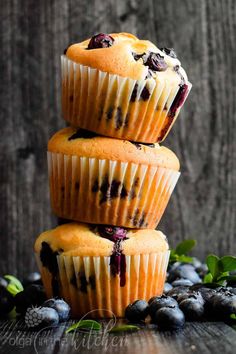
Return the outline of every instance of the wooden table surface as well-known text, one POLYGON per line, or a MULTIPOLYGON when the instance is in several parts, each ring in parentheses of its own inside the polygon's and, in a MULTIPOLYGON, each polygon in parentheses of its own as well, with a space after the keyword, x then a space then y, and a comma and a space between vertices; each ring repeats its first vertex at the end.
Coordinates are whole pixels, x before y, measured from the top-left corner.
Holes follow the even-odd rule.
MULTIPOLYGON (((154 325, 147 325, 137 332, 128 333, 110 334, 92 334, 79 332, 67 334, 65 332, 66 328, 74 322, 72 321, 62 324, 58 327, 53 329, 46 329, 40 332, 29 331, 22 320, 5 320, 0 322, 0 353, 9 353, 13 354, 20 353, 28 354, 40 353, 47 354, 51 353, 55 354, 60 353, 66 354, 95 352, 98 353, 118 353, 123 354, 136 353, 180 354, 184 353, 205 354, 211 353, 220 354, 231 354, 235 353, 236 343, 236 331, 229 326, 221 322, 195 322, 187 323, 184 329, 178 332, 161 332, 157 331, 154 325)), ((102 320, 103 329, 107 327, 108 321, 102 320)), ((118 324, 123 322, 119 319, 118 324)))
POLYGON ((175 152, 180 160, 182 174, 159 227, 168 237, 171 245, 175 245, 184 238, 195 238, 199 242, 194 253, 203 259, 210 252, 221 255, 236 251, 235 233, 236 223, 236 128, 236 64, 236 0, 175 0, 171 1, 139 0, 108 1, 66 0, 34 1, 10 0, 1 2, 0 20, 0 45, 1 49, 0 64, 0 104, 1 133, 0 146, 0 241, 5 246, 0 248, 0 270, 2 274, 9 272, 24 277, 28 271, 35 269, 35 262, 32 254, 33 244, 39 233, 55 225, 50 206, 46 158, 47 141, 50 136, 65 124, 61 116, 60 87, 60 56, 69 43, 78 42, 98 32, 132 32, 140 37, 149 39, 161 47, 174 47, 193 85, 192 91, 175 125, 164 144, 175 152))

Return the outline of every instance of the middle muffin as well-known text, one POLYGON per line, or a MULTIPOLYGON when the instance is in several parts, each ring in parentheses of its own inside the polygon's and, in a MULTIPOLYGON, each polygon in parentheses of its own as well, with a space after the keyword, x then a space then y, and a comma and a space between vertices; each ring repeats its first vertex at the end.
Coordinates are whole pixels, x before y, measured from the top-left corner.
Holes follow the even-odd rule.
POLYGON ((172 151, 158 144, 141 144, 122 140, 99 136, 93 133, 81 129, 77 130, 70 127, 58 131, 48 142, 48 158, 49 178, 52 208, 57 216, 68 219, 97 224, 106 224, 134 228, 155 228, 159 222, 179 177, 179 160, 172 151))

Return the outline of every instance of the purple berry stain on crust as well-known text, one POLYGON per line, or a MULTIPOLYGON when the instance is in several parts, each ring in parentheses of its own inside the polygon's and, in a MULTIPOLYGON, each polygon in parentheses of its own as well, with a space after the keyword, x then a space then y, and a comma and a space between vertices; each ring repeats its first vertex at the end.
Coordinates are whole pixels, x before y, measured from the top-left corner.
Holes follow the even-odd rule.
POLYGON ((158 141, 162 141, 166 134, 173 121, 178 108, 180 108, 183 104, 188 93, 188 85, 186 84, 180 84, 180 86, 177 94, 170 108, 168 115, 168 119, 167 123, 162 130, 158 139, 158 141))
POLYGON ((170 110, 168 114, 168 117, 173 118, 175 115, 178 108, 182 106, 188 93, 188 86, 187 84, 183 84, 182 86, 181 84, 178 92, 170 108, 170 110))
POLYGON ((93 137, 99 136, 95 133, 84 129, 78 129, 77 131, 68 138, 68 142, 69 141, 81 138, 88 139, 95 138, 93 137))
MULTIPOLYGON (((54 296, 58 296, 59 294, 58 272, 57 256, 60 254, 56 251, 53 251, 48 243, 44 241, 45 242, 42 242, 40 254, 40 259, 44 267, 46 267, 52 275, 52 280, 51 282, 53 294, 54 296)), ((62 248, 59 252, 63 252, 62 248)))
POLYGON ((112 46, 114 42, 114 37, 113 39, 110 35, 102 33, 100 33, 92 37, 88 45, 88 50, 93 49, 103 48, 107 48, 112 46))
POLYGON ((108 239, 113 242, 114 242, 113 252, 110 258, 110 261, 111 271, 114 276, 118 274, 120 277, 120 285, 121 287, 125 286, 126 280, 125 276, 126 270, 126 259, 124 254, 122 254, 122 242, 127 239, 127 232, 128 231, 123 228, 119 227, 109 226, 98 225, 97 230, 98 228, 98 233, 103 237, 108 239))

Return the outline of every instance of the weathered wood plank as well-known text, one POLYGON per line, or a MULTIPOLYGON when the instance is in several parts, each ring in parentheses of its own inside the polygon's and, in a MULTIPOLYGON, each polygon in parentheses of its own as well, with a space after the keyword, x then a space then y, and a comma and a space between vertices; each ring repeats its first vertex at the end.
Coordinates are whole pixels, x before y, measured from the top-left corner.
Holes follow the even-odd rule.
POLYGON ((219 353, 232 354, 235 352, 236 338, 236 332, 230 327, 222 323, 188 323, 182 331, 176 332, 160 332, 152 325, 148 325, 139 331, 131 333, 108 334, 105 328, 107 328, 107 322, 103 320, 103 332, 99 334, 87 334, 83 331, 69 334, 65 334, 65 329, 74 322, 65 323, 54 329, 48 329, 40 332, 30 331, 25 327, 23 321, 12 322, 8 321, 4 322, 0 320, 0 349, 2 353, 6 353, 11 352, 12 354, 23 353, 42 353, 47 354, 52 353, 57 354, 73 354, 79 352, 84 354, 96 351, 96 353, 118 353, 122 354, 143 353, 179 354, 186 353, 205 354, 219 353))
POLYGON ((50 209, 47 180, 46 151, 47 140, 52 133, 64 125, 61 118, 60 97, 60 55, 67 44, 87 37, 96 32, 128 31, 143 37, 149 38, 159 45, 173 46, 179 54, 193 84, 193 89, 185 108, 165 144, 173 148, 181 160, 182 176, 161 223, 160 227, 169 237, 171 245, 182 239, 190 237, 198 240, 197 254, 204 257, 209 251, 222 254, 236 251, 235 232, 236 186, 236 87, 236 52, 235 48, 236 32, 236 4, 234 0, 217 1, 209 0, 143 1, 139 0, 119 1, 54 0, 50 1, 14 0, 1 2, 0 71, 1 82, 0 91, 2 133, 0 143, 0 203, 1 207, 0 220, 0 273, 7 272, 22 274, 35 267, 32 251, 33 242, 38 233, 56 224, 50 209))

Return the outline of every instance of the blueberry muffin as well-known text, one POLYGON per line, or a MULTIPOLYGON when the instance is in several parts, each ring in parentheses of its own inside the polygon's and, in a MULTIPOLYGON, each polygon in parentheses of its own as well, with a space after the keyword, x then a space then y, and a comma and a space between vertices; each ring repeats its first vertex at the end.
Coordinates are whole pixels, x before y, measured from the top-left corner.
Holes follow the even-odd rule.
POLYGON ((173 124, 191 88, 191 84, 173 49, 163 48, 158 48, 148 40, 140 40, 136 37, 127 33, 114 33, 112 34, 99 34, 85 41, 69 46, 62 58, 62 106, 64 118, 73 126, 90 130, 102 135, 139 142, 153 143, 163 141, 173 124))
POLYGON ((159 222, 168 202, 179 176, 179 160, 172 151, 158 144, 142 144, 100 136, 84 130, 69 127, 58 131, 48 142, 48 159, 50 190, 52 208, 56 215, 62 218, 78 221, 99 224, 105 224, 135 228, 155 228, 159 222))
POLYGON ((110 317, 114 315, 118 317, 124 316, 124 311, 127 305, 137 299, 149 299, 153 296, 162 294, 165 280, 169 254, 168 242, 162 232, 154 230, 132 229, 100 225, 93 225, 78 223, 68 223, 43 233, 38 237, 35 243, 35 250, 37 262, 42 276, 42 280, 48 297, 57 296, 64 298, 71 305, 73 317, 80 317, 91 311, 90 317, 110 317))

